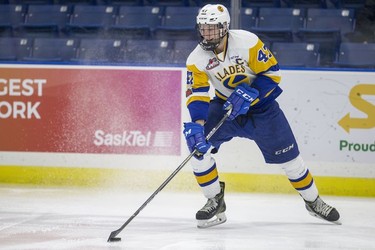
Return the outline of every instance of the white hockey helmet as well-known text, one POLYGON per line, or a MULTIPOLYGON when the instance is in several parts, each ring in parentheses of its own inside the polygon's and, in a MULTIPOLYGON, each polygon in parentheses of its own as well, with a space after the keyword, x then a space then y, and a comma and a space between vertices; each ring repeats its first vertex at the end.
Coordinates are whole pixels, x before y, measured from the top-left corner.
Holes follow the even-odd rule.
POLYGON ((220 4, 207 4, 200 10, 196 18, 197 26, 198 33, 200 37, 200 41, 199 43, 204 50, 213 50, 217 47, 228 32, 230 23, 230 16, 228 11, 226 7, 220 4), (207 39, 206 35, 207 31, 214 32, 214 38, 207 39))

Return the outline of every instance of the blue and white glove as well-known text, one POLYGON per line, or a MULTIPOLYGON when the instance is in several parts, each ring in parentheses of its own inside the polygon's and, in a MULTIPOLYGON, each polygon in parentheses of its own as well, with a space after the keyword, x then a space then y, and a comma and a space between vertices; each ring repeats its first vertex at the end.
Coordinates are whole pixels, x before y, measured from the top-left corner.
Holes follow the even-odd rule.
POLYGON ((235 88, 232 94, 228 97, 226 102, 225 102, 223 107, 226 111, 227 110, 231 107, 229 106, 232 105, 232 111, 229 116, 228 118, 229 120, 233 120, 238 116, 244 114, 246 114, 249 110, 251 103, 259 96, 259 92, 257 89, 253 88, 248 85, 244 83, 242 83, 235 88))
POLYGON ((193 155, 199 160, 203 159, 203 155, 208 151, 211 146, 211 143, 207 142, 204 133, 204 127, 201 125, 197 123, 191 122, 187 122, 189 123, 184 123, 184 128, 183 132, 186 139, 189 150, 192 152, 196 149, 197 149, 197 154, 193 155))

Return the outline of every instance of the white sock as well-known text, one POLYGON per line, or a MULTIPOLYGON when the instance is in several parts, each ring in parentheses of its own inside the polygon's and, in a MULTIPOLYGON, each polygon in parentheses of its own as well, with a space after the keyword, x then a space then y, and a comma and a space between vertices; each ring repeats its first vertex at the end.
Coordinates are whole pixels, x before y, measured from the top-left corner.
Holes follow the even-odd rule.
POLYGON ((195 177, 196 177, 197 181, 201 188, 203 193, 206 198, 212 198, 216 196, 216 194, 220 193, 220 187, 217 168, 216 169, 216 164, 214 158, 212 158, 210 153, 206 153, 201 161, 195 158, 191 158, 191 163, 195 177))
POLYGON ((292 160, 286 163, 280 164, 282 168, 285 172, 289 180, 292 185, 306 201, 314 201, 318 196, 318 191, 312 176, 309 171, 304 162, 300 155, 292 160))

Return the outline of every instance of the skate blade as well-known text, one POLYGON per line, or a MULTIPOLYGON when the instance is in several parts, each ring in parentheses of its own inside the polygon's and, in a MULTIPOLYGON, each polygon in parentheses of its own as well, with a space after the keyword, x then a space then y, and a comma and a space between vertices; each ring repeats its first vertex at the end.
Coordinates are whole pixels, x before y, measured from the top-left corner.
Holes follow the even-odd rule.
POLYGON ((329 221, 325 219, 317 214, 309 211, 310 212, 308 213, 314 217, 318 218, 324 221, 332 223, 338 225, 342 225, 342 224, 340 220, 334 221, 329 221))
POLYGON ((212 218, 208 220, 197 220, 197 227, 201 229, 212 227, 217 225, 222 224, 227 220, 225 213, 222 213, 218 214, 212 218))

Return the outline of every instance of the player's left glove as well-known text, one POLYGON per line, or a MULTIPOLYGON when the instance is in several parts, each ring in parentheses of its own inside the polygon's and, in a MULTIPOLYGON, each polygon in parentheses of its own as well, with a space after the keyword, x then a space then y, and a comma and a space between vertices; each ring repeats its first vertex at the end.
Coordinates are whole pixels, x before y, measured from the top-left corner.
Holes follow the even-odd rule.
POLYGON ((257 89, 253 88, 248 85, 244 83, 242 83, 235 88, 232 94, 228 97, 226 102, 225 102, 223 107, 226 111, 227 110, 231 107, 229 106, 232 105, 232 111, 229 116, 228 118, 229 120, 233 120, 238 116, 244 114, 246 114, 249 110, 251 103, 259 96, 259 92, 257 89))
POLYGON ((187 122, 189 123, 184 123, 184 128, 183 132, 186 139, 189 150, 192 152, 196 149, 198 150, 197 154, 193 155, 199 160, 203 159, 203 155, 208 151, 211 146, 211 143, 207 142, 204 133, 204 127, 201 125, 197 123, 191 122, 187 122))

